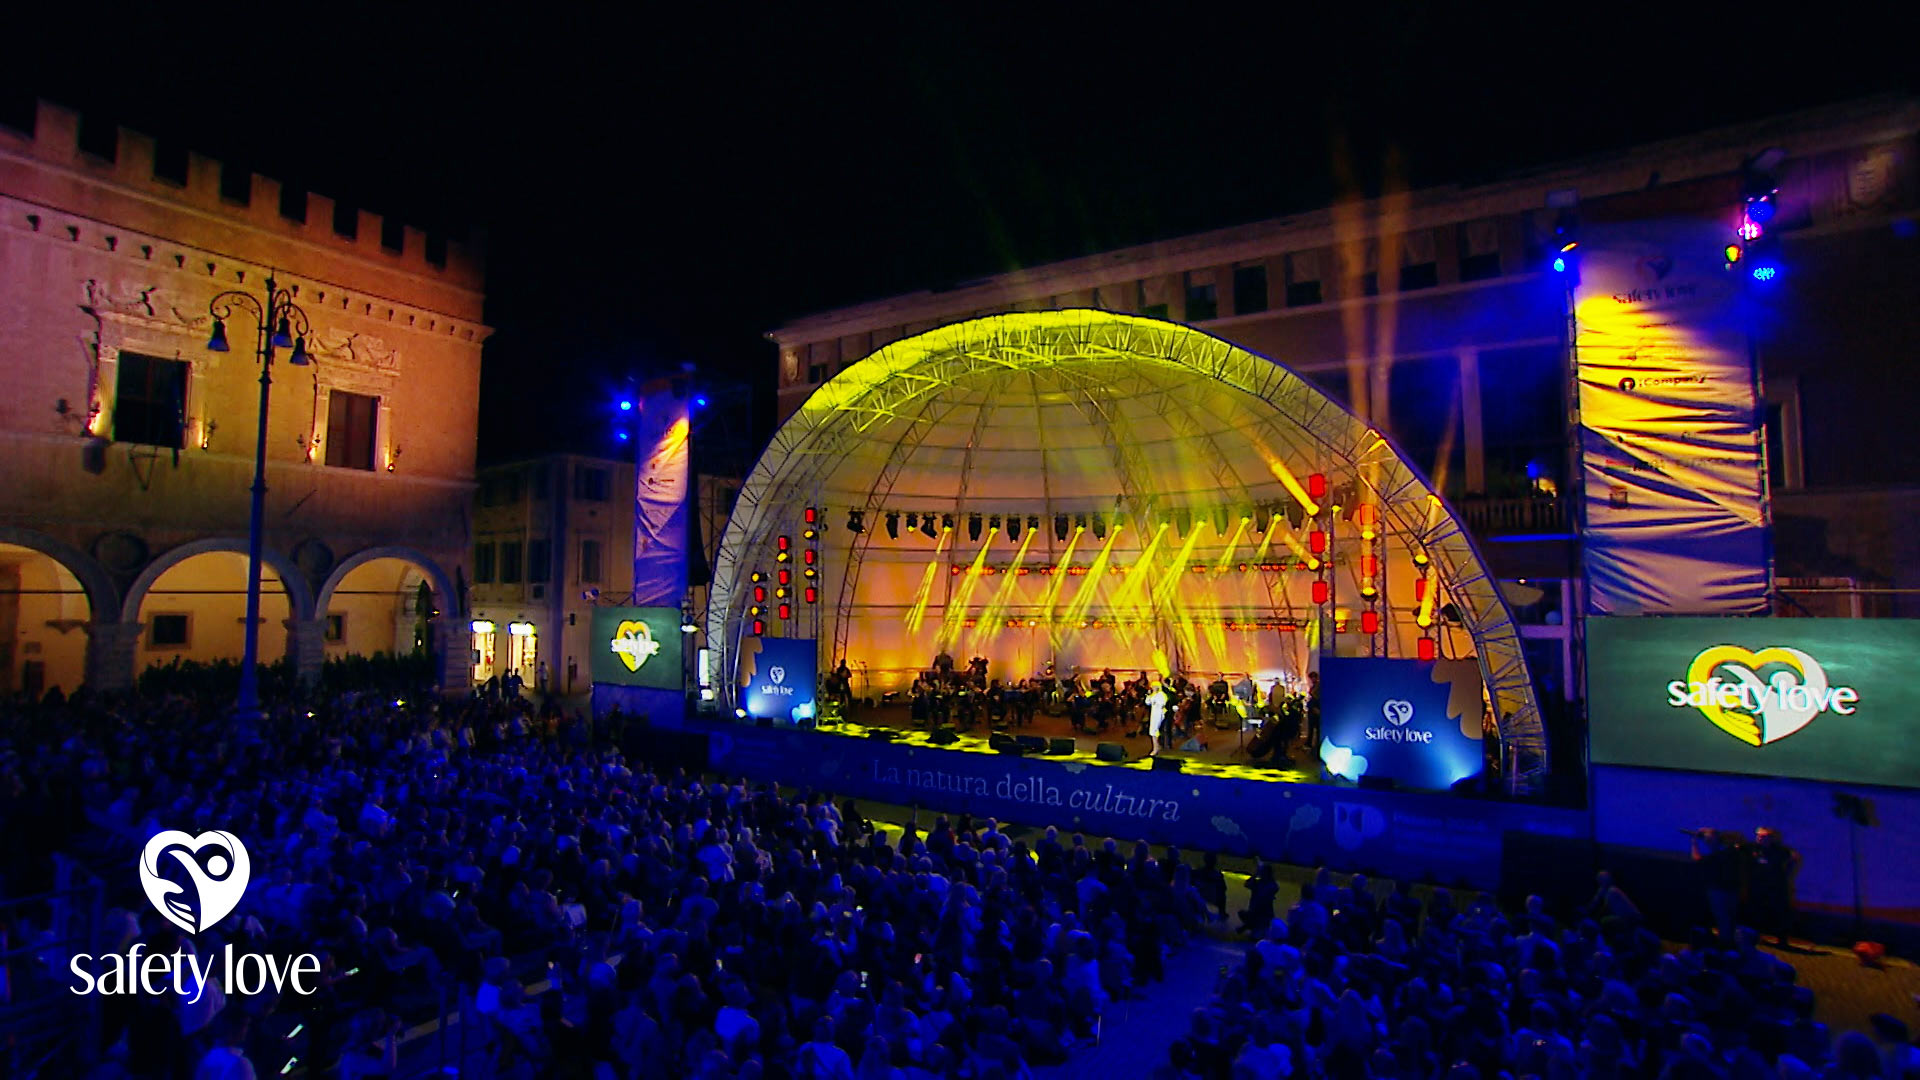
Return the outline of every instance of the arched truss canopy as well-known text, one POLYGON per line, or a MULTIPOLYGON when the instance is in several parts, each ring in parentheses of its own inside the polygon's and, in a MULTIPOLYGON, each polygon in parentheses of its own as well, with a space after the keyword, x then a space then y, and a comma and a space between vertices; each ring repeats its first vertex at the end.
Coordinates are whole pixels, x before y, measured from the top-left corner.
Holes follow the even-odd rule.
MULTIPOLYGON (((245 538, 209 538, 182 544, 161 554, 143 569, 127 592, 121 612, 122 622, 137 623, 144 600, 155 583, 169 570, 198 555, 217 552, 235 553, 245 557, 248 553, 248 544, 245 538)), ((313 618, 314 598, 312 586, 289 557, 271 548, 264 548, 262 554, 263 568, 271 568, 278 577, 289 602, 289 617, 295 620, 307 620, 313 618)))
POLYGON ((824 601, 840 595, 843 613, 854 593, 863 554, 888 511, 1021 514, 1037 517, 1046 533, 1055 514, 1099 514, 1149 533, 1182 509, 1307 499, 1299 479, 1320 472, 1336 491, 1348 485, 1378 509, 1381 531, 1432 565, 1433 586, 1471 637, 1504 739, 1523 783, 1545 772, 1545 737, 1517 626, 1469 535, 1416 468, 1382 435, 1286 367, 1184 325, 1099 311, 1072 310, 1001 315, 954 324, 888 345, 829 380, 779 429, 742 489, 715 563, 707 637, 721 650, 716 669, 729 694, 748 618, 748 576, 776 534, 798 533, 802 506, 865 509, 865 534, 831 537, 847 548, 821 584, 824 601))

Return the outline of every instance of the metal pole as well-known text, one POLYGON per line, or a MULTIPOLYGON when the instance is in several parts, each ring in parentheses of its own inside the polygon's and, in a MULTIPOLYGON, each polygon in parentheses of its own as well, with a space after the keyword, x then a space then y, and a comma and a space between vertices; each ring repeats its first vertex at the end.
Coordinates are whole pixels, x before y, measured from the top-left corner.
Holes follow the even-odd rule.
POLYGON ((248 561, 247 609, 244 630, 244 652, 240 677, 237 715, 243 721, 257 720, 261 714, 258 686, 258 648, 266 476, 269 398, 274 351, 273 338, 275 322, 275 281, 271 276, 266 281, 267 304, 258 329, 261 364, 259 411, 254 476, 251 492, 248 561))

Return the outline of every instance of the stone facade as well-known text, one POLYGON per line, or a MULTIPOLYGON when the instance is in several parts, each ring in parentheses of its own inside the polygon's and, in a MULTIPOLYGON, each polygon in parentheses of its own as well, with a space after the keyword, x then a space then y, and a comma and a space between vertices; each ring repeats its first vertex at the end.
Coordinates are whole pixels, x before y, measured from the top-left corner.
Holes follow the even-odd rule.
MULTIPOLYGON (((0 401, 0 438, 9 466, 0 472, 0 563, 50 558, 88 611, 85 682, 105 689, 125 685, 136 673, 134 656, 157 645, 143 629, 149 594, 168 572, 206 576, 196 557, 246 550, 260 387, 254 322, 242 314, 227 321, 231 352, 209 352, 210 300, 229 289, 259 298, 270 275, 311 318, 311 366, 290 366, 283 348, 272 370, 264 562, 279 583, 286 626, 271 628, 301 673, 311 676, 329 650, 331 600, 348 575, 376 560, 396 560, 434 589, 441 624, 462 624, 477 428, 483 276, 477 252, 363 212, 338 211, 332 202, 195 155, 168 156, 141 134, 120 129, 111 142, 81 138, 81 117, 43 103, 32 132, 0 129, 0 363, 9 391, 0 401)), ((31 655, 44 652, 46 594, 20 590, 7 688, 19 687, 31 655)), ((465 647, 442 639, 437 647, 447 685, 464 685, 465 647)), ((164 583, 161 591, 187 597, 197 590, 164 583)))

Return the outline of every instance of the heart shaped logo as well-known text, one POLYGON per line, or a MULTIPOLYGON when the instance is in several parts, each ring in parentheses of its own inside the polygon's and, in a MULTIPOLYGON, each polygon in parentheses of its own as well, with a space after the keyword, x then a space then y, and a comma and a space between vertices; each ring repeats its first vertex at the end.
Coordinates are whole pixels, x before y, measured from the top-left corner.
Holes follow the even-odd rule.
POLYGON ((1799 650, 1777 646, 1754 651, 1732 645, 1718 645, 1702 651, 1692 661, 1687 676, 1688 686, 1704 689, 1692 703, 1708 720, 1736 739, 1755 747, 1775 742, 1799 731, 1835 700, 1824 669, 1814 658, 1799 650), (1770 679, 1762 677, 1763 669, 1775 668, 1770 679), (1732 680, 1717 679, 1716 672, 1725 672, 1732 680), (1737 699, 1737 705, 1726 704, 1724 698, 1737 699), (1717 680, 1719 695, 1713 692, 1717 680))
POLYGON ((1399 699, 1383 702, 1383 715, 1388 721, 1396 726, 1403 726, 1410 722, 1414 714, 1414 708, 1411 702, 1399 699))
POLYGON ((659 652, 661 645, 652 638, 650 630, 645 622, 636 620, 626 620, 619 623, 610 644, 610 648, 630 672, 636 672, 653 656, 659 652))
POLYGON ((774 685, 779 685, 784 682, 785 672, 783 667, 775 665, 769 669, 769 678, 774 685))
POLYGON ((192 935, 214 926, 234 910, 246 890, 250 872, 249 856, 243 842, 228 832, 212 830, 195 837, 179 830, 165 830, 151 837, 141 855, 139 866, 142 887, 159 914, 192 935), (178 865, 194 888, 194 896, 187 897, 181 884, 162 875, 178 865))

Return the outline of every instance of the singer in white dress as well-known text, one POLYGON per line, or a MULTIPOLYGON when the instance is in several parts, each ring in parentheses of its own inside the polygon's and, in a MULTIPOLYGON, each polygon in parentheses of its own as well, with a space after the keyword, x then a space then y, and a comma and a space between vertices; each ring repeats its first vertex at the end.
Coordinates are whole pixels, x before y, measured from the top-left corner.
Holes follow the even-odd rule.
POLYGON ((1156 756, 1168 701, 1164 685, 1158 685, 1148 694, 1145 701, 1149 708, 1149 731, 1150 743, 1149 756, 1156 756))

